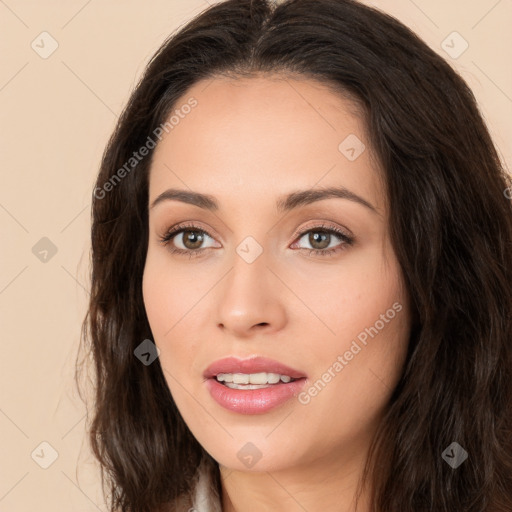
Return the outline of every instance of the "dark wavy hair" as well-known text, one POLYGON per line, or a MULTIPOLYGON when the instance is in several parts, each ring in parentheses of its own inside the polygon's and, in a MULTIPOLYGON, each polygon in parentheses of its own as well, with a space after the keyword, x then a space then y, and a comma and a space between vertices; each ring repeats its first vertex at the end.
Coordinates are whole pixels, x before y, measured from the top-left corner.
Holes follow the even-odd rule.
POLYGON ((136 163, 131 157, 166 120, 178 101, 199 79, 250 77, 271 74, 317 80, 342 95, 354 98, 361 106, 371 146, 384 171, 390 215, 390 237, 410 295, 414 318, 403 374, 391 398, 368 456, 363 482, 371 482, 372 512, 511 512, 512 503, 512 256, 512 179, 504 169, 469 87, 453 68, 405 26, 389 15, 351 0, 290 0, 277 4, 263 0, 228 0, 212 5, 170 36, 153 56, 122 113, 105 150, 92 199, 92 258, 90 303, 82 328, 82 346, 94 369, 94 400, 89 437, 111 510, 138 512, 178 510, 178 498, 191 494, 198 465, 205 460, 220 496, 219 466, 192 435, 174 403, 158 360, 146 367, 134 355, 134 350, 144 339, 153 339, 143 303, 142 280, 148 241, 148 175, 152 154, 136 163), (442 459, 442 452, 455 441, 468 452, 469 458, 455 470, 442 459))

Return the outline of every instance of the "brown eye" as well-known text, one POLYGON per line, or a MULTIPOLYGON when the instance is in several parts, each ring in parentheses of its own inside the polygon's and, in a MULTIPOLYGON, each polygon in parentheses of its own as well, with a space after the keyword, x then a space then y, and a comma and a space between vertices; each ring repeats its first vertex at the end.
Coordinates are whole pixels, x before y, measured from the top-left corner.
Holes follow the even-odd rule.
POLYGON ((171 252, 179 254, 186 254, 190 256, 199 254, 211 248, 216 247, 214 238, 205 231, 204 230, 192 225, 179 225, 172 228, 162 236, 161 235, 160 240, 163 245, 168 247, 171 252), (204 243, 209 241, 207 240, 210 239, 209 245, 203 247, 204 243))
POLYGON ((309 234, 308 240, 311 245, 313 249, 324 249, 328 247, 330 243, 331 238, 331 234, 323 231, 310 231, 309 234))
POLYGON ((204 240, 204 233, 200 231, 196 230, 183 230, 182 233, 183 234, 182 241, 183 245, 188 249, 192 250, 199 249, 204 240))

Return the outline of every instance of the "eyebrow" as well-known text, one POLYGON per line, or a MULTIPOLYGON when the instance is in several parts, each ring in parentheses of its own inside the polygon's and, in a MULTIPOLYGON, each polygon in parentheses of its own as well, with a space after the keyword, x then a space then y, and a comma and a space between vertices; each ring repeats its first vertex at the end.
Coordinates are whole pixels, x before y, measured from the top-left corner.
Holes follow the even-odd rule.
MULTIPOLYGON (((373 205, 363 198, 344 187, 338 186, 294 191, 284 196, 282 196, 276 201, 276 205, 278 212, 282 213, 322 200, 332 198, 348 199, 361 205, 380 216, 380 214, 373 205)), ((169 200, 174 200, 197 206, 201 208, 213 211, 219 210, 219 204, 215 197, 210 195, 192 191, 179 189, 168 189, 159 195, 151 204, 150 209, 163 202, 169 200)))

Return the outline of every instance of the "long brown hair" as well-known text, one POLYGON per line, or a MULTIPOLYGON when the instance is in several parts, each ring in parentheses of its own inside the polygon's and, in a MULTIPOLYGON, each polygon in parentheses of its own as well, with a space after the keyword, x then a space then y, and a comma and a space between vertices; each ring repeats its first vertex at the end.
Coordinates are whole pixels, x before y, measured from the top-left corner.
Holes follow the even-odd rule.
POLYGON ((90 305, 83 326, 83 347, 93 359, 95 396, 89 441, 101 467, 111 510, 154 512, 167 504, 171 511, 178 497, 190 494, 199 462, 207 460, 216 488, 220 491, 219 467, 192 435, 172 399, 158 359, 147 367, 134 356, 134 350, 144 339, 152 339, 141 292, 148 237, 148 173, 152 156, 136 161, 131 157, 166 120, 182 95, 198 80, 224 75, 239 77, 269 72, 311 78, 356 98, 363 107, 370 143, 385 172, 387 198, 390 206, 390 236, 412 300, 415 319, 403 375, 393 394, 368 458, 365 478, 372 483, 372 512, 511 512, 512 506, 512 223, 511 179, 503 168, 472 93, 461 77, 439 56, 406 27, 392 17, 351 0, 289 0, 276 4, 263 0, 229 0, 214 4, 168 38, 152 58, 121 116, 105 150, 93 195, 92 218, 92 261, 90 305), (441 455, 455 441, 468 453, 468 459, 454 470, 441 455))

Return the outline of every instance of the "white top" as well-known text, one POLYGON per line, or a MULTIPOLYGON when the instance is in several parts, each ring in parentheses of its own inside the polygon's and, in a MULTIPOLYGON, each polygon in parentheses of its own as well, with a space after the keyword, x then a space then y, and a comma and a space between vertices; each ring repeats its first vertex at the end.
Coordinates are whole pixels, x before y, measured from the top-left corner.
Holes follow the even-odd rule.
POLYGON ((203 462, 199 465, 197 480, 193 496, 193 506, 194 512, 222 512, 221 503, 220 499, 217 494, 217 492, 212 485, 212 480, 206 466, 203 462))

